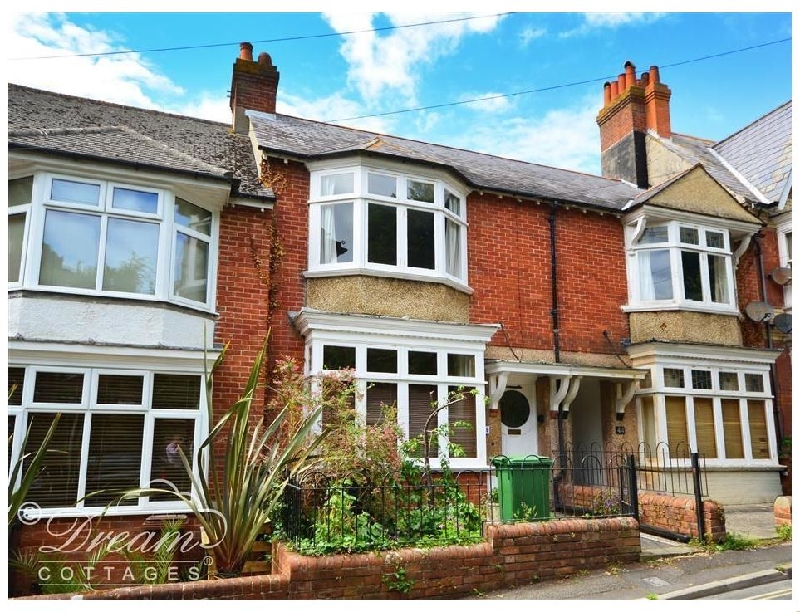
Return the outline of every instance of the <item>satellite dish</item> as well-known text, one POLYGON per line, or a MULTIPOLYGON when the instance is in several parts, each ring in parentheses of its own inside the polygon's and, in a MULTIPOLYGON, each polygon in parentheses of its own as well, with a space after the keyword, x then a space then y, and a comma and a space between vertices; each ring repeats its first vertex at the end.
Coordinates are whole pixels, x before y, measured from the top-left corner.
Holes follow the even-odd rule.
POLYGON ((772 323, 776 329, 785 334, 791 334, 792 322, 791 314, 783 313, 775 317, 772 323))
POLYGON ((790 283, 792 276, 792 269, 789 267, 776 267, 771 271, 769 275, 773 281, 782 286, 784 286, 790 283))
POLYGON ((745 312, 750 319, 755 322, 766 322, 771 320, 774 316, 774 309, 768 302, 750 302, 745 308, 745 312))

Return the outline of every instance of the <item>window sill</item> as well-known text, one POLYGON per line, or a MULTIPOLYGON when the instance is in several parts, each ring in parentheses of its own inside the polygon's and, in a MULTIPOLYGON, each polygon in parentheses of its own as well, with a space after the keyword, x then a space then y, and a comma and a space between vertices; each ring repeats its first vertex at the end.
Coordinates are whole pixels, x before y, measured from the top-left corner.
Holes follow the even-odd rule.
POLYGON ((738 309, 730 306, 724 306, 716 307, 705 305, 697 305, 689 303, 682 303, 666 302, 662 304, 632 305, 625 305, 621 306, 621 310, 626 313, 637 312, 685 311, 688 312, 700 312, 710 314, 733 316, 740 316, 738 309))
POLYGON ((41 520, 64 518, 84 518, 134 516, 144 516, 164 514, 194 514, 188 505, 181 502, 176 503, 153 503, 146 506, 113 507, 109 508, 100 507, 84 508, 40 508, 23 510, 21 520, 24 525, 31 525, 41 520))
POLYGON ((386 271, 368 268, 339 268, 341 269, 321 270, 308 270, 303 273, 305 278, 325 278, 349 276, 366 276, 379 277, 430 283, 443 284, 468 295, 472 295, 473 291, 469 286, 450 278, 438 276, 431 276, 396 270, 386 271))

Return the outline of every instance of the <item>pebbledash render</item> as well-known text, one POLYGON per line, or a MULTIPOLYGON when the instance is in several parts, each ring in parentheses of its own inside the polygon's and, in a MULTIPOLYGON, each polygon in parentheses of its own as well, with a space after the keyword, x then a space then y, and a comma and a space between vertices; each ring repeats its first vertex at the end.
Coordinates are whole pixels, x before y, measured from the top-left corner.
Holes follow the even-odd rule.
MULTIPOLYGON (((616 82, 607 84, 600 112, 603 177, 277 114, 279 72, 266 52, 253 59, 253 46, 243 42, 232 72, 230 125, 9 85, 9 361, 11 461, 23 451, 20 442, 30 426, 30 446, 37 446, 57 411, 62 415, 46 469, 29 494, 38 518, 98 516, 108 499, 83 497, 95 489, 145 486, 154 478, 169 477, 188 491, 190 482, 171 469, 165 449, 177 438, 191 452, 209 432, 202 372, 225 343, 231 347, 215 379, 214 404, 219 412, 234 401, 263 338, 271 328, 270 361, 292 356, 309 376, 329 369, 354 368, 362 391, 354 409, 369 420, 383 403, 396 403, 399 423, 409 437, 421 433, 432 396, 442 401, 455 386, 474 388, 478 393, 440 413, 439 422, 467 421, 474 427, 458 436, 465 456, 449 458, 459 472, 486 468, 495 455, 550 455, 568 448, 685 448, 705 454, 710 497, 724 504, 771 502, 782 493, 782 440, 791 436, 790 324, 791 212, 791 101, 717 144, 671 132, 669 92, 655 67, 639 76, 630 62, 616 82)), ((107 521, 130 525, 133 517, 181 512, 178 502, 150 497, 110 510, 107 521)), ((47 539, 39 525, 22 529, 22 546, 47 539)))

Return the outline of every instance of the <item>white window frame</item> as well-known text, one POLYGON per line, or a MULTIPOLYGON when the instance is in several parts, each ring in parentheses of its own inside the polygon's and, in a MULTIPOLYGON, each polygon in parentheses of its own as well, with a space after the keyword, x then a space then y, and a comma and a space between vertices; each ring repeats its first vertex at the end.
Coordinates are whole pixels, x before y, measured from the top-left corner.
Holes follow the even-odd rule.
MULTIPOLYGON (((25 214, 25 222, 24 224, 20 258, 20 267, 17 277, 17 281, 13 282, 9 280, 8 285, 9 289, 15 289, 23 286, 27 255, 28 235, 30 230, 32 202, 35 202, 37 197, 36 190, 37 187, 35 177, 32 181, 32 186, 31 201, 26 203, 8 207, 8 217, 20 214, 25 214)), ((9 180, 20 178, 25 178, 31 175, 23 175, 19 177, 9 177, 9 180)))
POLYGON ((309 240, 307 277, 334 276, 345 274, 362 274, 443 283, 470 294, 467 267, 467 214, 466 189, 443 175, 421 172, 409 172, 408 168, 398 169, 388 163, 380 166, 360 163, 341 166, 311 165, 309 212, 309 240), (339 203, 353 203, 353 256, 351 262, 320 263, 321 249, 322 206, 339 203), (397 214, 396 237, 396 265, 391 265, 368 261, 368 204, 377 204, 395 208, 397 214), (409 266, 407 259, 407 210, 418 210, 434 214, 434 267, 430 269, 409 266), (445 222, 447 218, 459 228, 460 249, 457 275, 447 272, 447 251, 445 222), (322 191, 323 177, 353 172, 354 191, 348 194, 324 195, 322 191), (371 194, 368 189, 368 179, 370 172, 394 177, 397 183, 396 197, 371 194), (411 180, 434 185, 434 202, 428 204, 407 198, 408 185, 411 180), (460 212, 456 214, 447 209, 445 203, 446 191, 460 199, 460 212))
MULTIPOLYGON (((669 361, 660 361, 650 366, 652 387, 637 392, 637 415, 639 439, 645 440, 642 397, 651 396, 653 404, 656 442, 666 442, 667 447, 662 449, 667 458, 672 447, 667 437, 666 396, 681 397, 685 399, 686 420, 691 453, 697 451, 697 443, 694 413, 694 399, 699 398, 711 398, 713 402, 715 438, 717 453, 717 458, 705 457, 707 466, 720 466, 731 467, 776 465, 778 461, 776 437, 773 416, 773 397, 771 392, 769 370, 768 366, 755 367, 751 364, 717 363, 700 363, 683 360, 669 361), (731 399, 739 401, 739 412, 744 458, 725 458, 722 399, 731 399), (748 400, 763 401, 768 438, 769 458, 753 459, 747 405, 748 400), (702 370, 711 372, 712 389, 692 389, 691 370, 702 370), (719 379, 720 372, 737 373, 739 390, 724 390, 720 388, 719 379), (665 386, 664 369, 674 369, 683 371, 683 387, 665 386), (763 390, 759 392, 746 391, 745 375, 756 375, 762 378, 763 390)), ((679 464, 688 463, 689 459, 673 458, 679 464)), ((655 454, 656 449, 650 449, 651 453, 655 454)))
MULTIPOLYGON (((202 442, 209 433, 208 410, 202 370, 161 367, 154 369, 144 369, 138 364, 127 367, 88 366, 72 367, 65 360, 61 366, 56 359, 43 364, 38 363, 9 361, 8 368, 21 368, 25 369, 21 405, 8 405, 7 415, 15 418, 9 475, 20 453, 27 425, 27 414, 79 414, 84 416, 79 479, 76 498, 80 500, 86 493, 87 466, 91 428, 91 414, 140 414, 144 417, 139 487, 149 486, 153 451, 153 441, 156 419, 175 419, 194 420, 193 457, 186 457, 194 462, 194 475, 198 478, 200 466, 194 459, 202 442), (153 381, 155 374, 196 376, 200 385, 199 406, 195 409, 155 409, 151 408, 153 381), (33 403, 33 397, 36 372, 80 373, 84 375, 81 404, 33 403), (99 375, 130 375, 143 377, 142 405, 100 405, 96 403, 99 375)), ((84 502, 78 500, 74 506, 39 508, 26 514, 32 519, 60 516, 98 516, 104 513, 109 516, 147 514, 159 512, 186 512, 190 508, 182 501, 151 501, 146 497, 139 497, 135 504, 109 508, 86 506, 84 502)), ((192 497, 196 498, 197 494, 193 486, 192 497)))
POLYGON ((9 208, 9 214, 27 211, 20 279, 20 283, 8 283, 8 290, 20 289, 92 296, 110 296, 141 301, 168 301, 205 312, 214 311, 220 214, 215 206, 204 205, 195 198, 183 198, 211 214, 210 234, 206 235, 174 222, 175 193, 169 188, 107 178, 97 178, 83 175, 36 171, 8 177, 9 179, 33 176, 32 204, 9 208), (53 285, 40 285, 39 280, 45 220, 47 210, 89 214, 100 218, 100 239, 97 256, 97 272, 94 289, 53 285), (103 290, 101 281, 104 263, 108 220, 114 218, 153 223, 159 227, 154 294, 103 290), (206 300, 202 303, 174 294, 174 271, 178 232, 208 243, 206 300), (50 196, 53 179, 62 179, 100 185, 98 206, 52 200, 50 196), (113 189, 117 187, 158 194, 158 207, 155 213, 112 208, 113 189))
MULTIPOLYGON (((441 404, 447 400, 450 387, 462 386, 466 389, 476 389, 475 401, 476 413, 475 417, 476 457, 448 458, 449 467, 461 469, 487 467, 484 356, 485 347, 495 330, 495 326, 443 324, 425 321, 409 321, 397 319, 335 315, 315 312, 302 312, 295 324, 306 337, 305 354, 305 373, 313 378, 323 373, 323 346, 328 345, 355 347, 356 351, 355 373, 358 389, 356 411, 363 423, 366 418, 366 391, 368 383, 384 382, 397 384, 398 424, 408 436, 408 386, 412 384, 437 385, 437 401, 441 404), (396 373, 367 372, 367 348, 397 350, 398 368, 396 373), (408 372, 408 351, 432 352, 437 354, 437 375, 413 375, 408 372), (474 361, 474 376, 448 376, 447 371, 448 354, 470 355, 474 361)), ((438 425, 447 424, 449 416, 447 408, 439 413, 438 425)), ((441 468, 441 458, 431 458, 431 467, 441 468)), ((440 439, 440 454, 447 449, 446 440, 440 439)))
MULTIPOLYGON (((789 240, 788 236, 792 234, 792 223, 791 214, 776 225, 779 260, 780 266, 791 268, 792 264, 788 242, 789 240)), ((792 305, 792 283, 790 282, 783 287, 783 295, 784 299, 783 308, 787 313, 791 313, 792 305)))

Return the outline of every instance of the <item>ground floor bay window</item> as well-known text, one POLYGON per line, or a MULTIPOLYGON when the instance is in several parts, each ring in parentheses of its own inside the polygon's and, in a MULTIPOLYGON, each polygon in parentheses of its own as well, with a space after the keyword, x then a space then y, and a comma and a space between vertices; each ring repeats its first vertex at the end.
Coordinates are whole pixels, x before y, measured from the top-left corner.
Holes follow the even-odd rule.
POLYGON ((359 391, 354 402, 355 411, 364 423, 374 424, 382 417, 382 406, 396 406, 398 424, 408 440, 425 433, 429 415, 439 407, 445 406, 429 422, 428 431, 439 427, 441 435, 433 436, 429 454, 435 467, 440 458, 447 458, 452 468, 482 467, 486 465, 486 424, 483 358, 485 346, 496 328, 492 326, 453 324, 352 315, 338 315, 303 309, 295 318, 295 324, 306 338, 306 372, 313 376, 327 371, 349 368, 355 371, 359 391), (464 453, 461 457, 448 456, 448 443, 456 443, 464 453))
MULTIPOLYGON (((641 440, 650 453, 667 451, 672 459, 686 458, 693 452, 700 453, 709 465, 738 467, 777 464, 777 449, 768 361, 774 358, 765 351, 753 351, 765 363, 759 363, 754 359, 744 362, 724 361, 720 359, 666 356, 651 363, 648 381, 637 394, 641 440)), ((720 349, 722 357, 728 352, 747 354, 747 349, 720 349)))
MULTIPOLYGON (((166 480, 183 493, 191 494, 191 481, 182 464, 178 446, 192 462, 198 446, 207 432, 205 398, 202 373, 170 369, 143 369, 139 363, 134 367, 100 365, 75 367, 74 362, 39 364, 11 362, 8 368, 9 399, 8 404, 8 434, 13 437, 8 451, 9 475, 17 457, 34 451, 41 443, 57 413, 61 415, 44 461, 44 467, 27 497, 28 506, 40 508, 43 516, 99 513, 122 491, 151 485, 163 487, 166 480)), ((127 500, 111 513, 146 512, 184 508, 183 504, 170 494, 127 500)))

